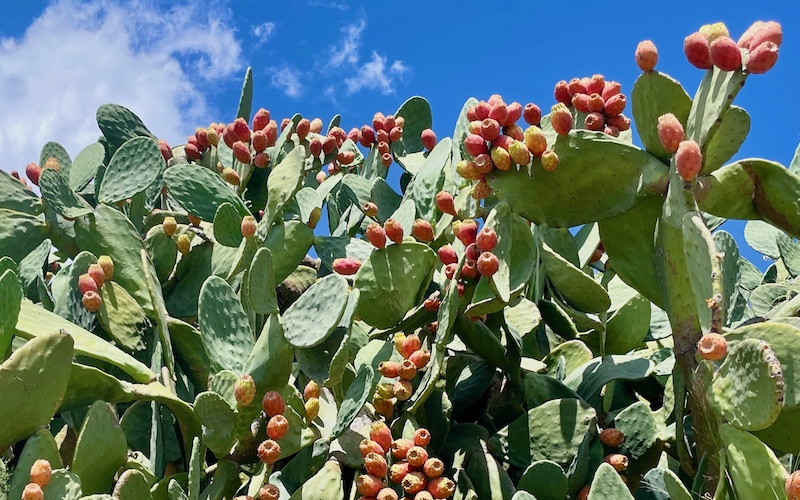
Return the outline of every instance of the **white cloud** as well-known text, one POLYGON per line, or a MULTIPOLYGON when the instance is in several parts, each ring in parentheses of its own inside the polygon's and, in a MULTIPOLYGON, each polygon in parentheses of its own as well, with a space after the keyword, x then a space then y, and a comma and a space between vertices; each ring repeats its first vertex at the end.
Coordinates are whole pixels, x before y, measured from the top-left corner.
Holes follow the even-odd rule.
POLYGON ((302 73, 294 67, 285 65, 278 68, 272 68, 271 83, 275 87, 282 90, 287 96, 295 98, 299 97, 303 91, 303 84, 301 83, 302 73))
POLYGON ((395 79, 401 77, 408 69, 402 61, 395 61, 387 67, 387 58, 373 51, 371 60, 360 65, 356 75, 345 79, 345 83, 348 93, 352 94, 364 88, 371 89, 378 89, 384 94, 389 94, 393 92, 395 79))
POLYGON ((275 31, 277 26, 274 22, 267 22, 253 27, 251 31, 252 35, 258 39, 256 47, 260 47, 264 44, 271 38, 275 31))
POLYGON ((339 67, 346 63, 353 65, 357 64, 359 59, 359 51, 361 40, 361 35, 366 26, 366 20, 362 18, 358 24, 350 24, 340 28, 343 35, 341 44, 330 47, 332 55, 328 64, 333 67, 339 67))
POLYGON ((172 143, 182 143, 194 127, 214 120, 201 90, 202 85, 212 86, 221 79, 240 76, 241 65, 240 46, 236 39, 228 10, 217 8, 210 14, 204 1, 186 0, 165 10, 148 0, 109 1, 56 0, 26 30, 21 37, 0 39, 0 149, 4 154, 3 169, 23 169, 28 162, 37 161, 41 145, 51 140, 62 143, 73 157, 84 147, 94 142, 100 134, 95 121, 95 111, 103 103, 116 103, 128 107, 137 114, 154 134, 172 143))
POLYGON ((349 9, 349 5, 341 2, 332 1, 326 2, 319 0, 308 0, 308 6, 313 7, 319 7, 335 9, 341 11, 345 11, 349 9))

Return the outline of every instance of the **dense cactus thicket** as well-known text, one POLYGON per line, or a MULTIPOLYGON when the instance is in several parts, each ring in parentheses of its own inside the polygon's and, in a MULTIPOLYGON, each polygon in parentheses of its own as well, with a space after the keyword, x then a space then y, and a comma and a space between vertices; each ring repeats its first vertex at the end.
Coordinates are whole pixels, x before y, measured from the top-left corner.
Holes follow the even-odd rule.
POLYGON ((0 175, 0 499, 226 499, 583 499, 800 498, 800 476, 793 473, 800 444, 800 294, 800 157, 788 168, 766 159, 731 160, 749 132, 749 115, 731 103, 750 76, 767 72, 776 62, 783 34, 777 22, 758 22, 735 42, 721 23, 704 26, 683 42, 687 61, 706 73, 693 99, 678 82, 655 69, 659 54, 651 41, 639 43, 634 58, 642 72, 630 90, 600 75, 557 82, 550 114, 534 104, 506 103, 500 95, 466 101, 449 138, 435 137, 428 101, 412 96, 393 114, 376 113, 372 123, 344 132, 338 114, 329 123, 296 115, 277 122, 264 107, 253 113, 251 70, 247 71, 234 121, 201 127, 180 147, 158 140, 131 110, 109 103, 96 111, 101 137, 72 159, 60 144, 49 142, 23 175, 0 175), (728 219, 746 220, 746 242, 774 262, 764 274, 742 257, 731 234, 717 228, 728 219), (386 182, 391 169, 402 171, 398 186, 386 182), (633 124, 642 147, 632 142, 633 124))

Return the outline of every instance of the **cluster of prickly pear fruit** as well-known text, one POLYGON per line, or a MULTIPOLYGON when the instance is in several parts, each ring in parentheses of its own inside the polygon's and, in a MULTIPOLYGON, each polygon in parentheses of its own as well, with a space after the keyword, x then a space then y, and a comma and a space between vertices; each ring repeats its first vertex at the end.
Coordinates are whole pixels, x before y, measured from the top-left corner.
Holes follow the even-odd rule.
POLYGON ((748 72, 755 74, 762 74, 770 70, 777 61, 779 49, 782 42, 782 29, 779 23, 773 21, 767 22, 758 21, 745 31, 737 42, 732 39, 725 24, 720 22, 712 24, 703 25, 700 30, 686 37, 684 43, 684 52, 689 62, 694 66, 700 69, 718 68, 722 71, 736 71, 741 70, 743 65, 748 72))
POLYGON ((79 276, 77 286, 79 291, 82 296, 81 300, 84 308, 88 311, 94 313, 100 310, 102 306, 102 299, 99 293, 100 289, 106 281, 110 281, 113 277, 114 269, 114 264, 109 256, 104 255, 99 257, 96 264, 91 264, 86 273, 79 276))
POLYGON ((405 120, 403 116, 385 115, 380 112, 375 112, 372 122, 372 126, 364 124, 360 129, 353 127, 347 135, 348 138, 368 149, 377 145, 382 165, 388 168, 392 163, 391 144, 402 139, 404 130, 405 120))
POLYGON ((614 81, 605 81, 604 75, 596 74, 591 77, 574 78, 569 81, 563 80, 558 82, 555 87, 554 94, 557 104, 553 106, 550 116, 550 120, 554 130, 561 135, 568 134, 572 126, 572 113, 568 118, 564 107, 570 107, 585 116, 581 125, 587 130, 600 131, 612 136, 617 137, 619 133, 630 129, 630 119, 623 114, 627 101, 626 95, 621 92, 621 85, 614 81))
MULTIPOLYGON (((378 384, 372 399, 372 403, 377 413, 387 418, 392 418, 396 403, 406 401, 412 396, 414 389, 413 381, 417 379, 420 371, 425 369, 429 362, 431 357, 430 351, 422 348, 422 341, 417 334, 406 335, 401 332, 394 335, 394 345, 396 350, 402 357, 403 361, 394 361, 390 360, 381 362, 378 366, 378 372, 391 382, 378 384)), ((425 309, 438 310, 438 298, 428 298, 424 304, 425 309)))

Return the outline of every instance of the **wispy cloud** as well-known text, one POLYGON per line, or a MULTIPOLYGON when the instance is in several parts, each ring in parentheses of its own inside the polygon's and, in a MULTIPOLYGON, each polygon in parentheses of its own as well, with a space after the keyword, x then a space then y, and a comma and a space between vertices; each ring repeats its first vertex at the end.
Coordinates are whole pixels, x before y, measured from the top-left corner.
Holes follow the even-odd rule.
POLYGON ((359 52, 362 32, 366 27, 366 20, 362 18, 357 24, 348 24, 341 28, 342 38, 341 43, 330 47, 331 57, 329 63, 330 67, 339 67, 346 63, 352 65, 357 65, 359 58, 359 52))
POLYGON ((251 32, 252 34, 257 40, 256 46, 257 48, 263 45, 271 39, 275 32, 277 25, 273 22, 266 22, 259 25, 252 27, 251 32))
POLYGON ((303 75, 296 67, 285 65, 280 67, 271 69, 271 84, 275 87, 283 91, 288 97, 298 98, 302 94, 304 86, 301 81, 303 75))
POLYGON ((74 158, 79 150, 97 140, 99 133, 92 110, 105 103, 117 103, 132 109, 156 135, 173 143, 181 143, 197 124, 214 118, 202 91, 202 86, 239 74, 242 67, 239 42, 235 39, 230 12, 223 8, 209 13, 206 2, 185 0, 164 10, 154 2, 143 0, 112 2, 104 0, 56 0, 32 23, 21 37, 0 39, 0 110, 0 149, 4 155, 3 169, 21 169, 29 161, 37 161, 40 147, 49 140, 61 142, 74 158))
POLYGON ((347 4, 342 2, 331 1, 327 2, 320 0, 308 0, 308 6, 313 7, 318 7, 329 8, 344 11, 348 10, 351 7, 347 4))

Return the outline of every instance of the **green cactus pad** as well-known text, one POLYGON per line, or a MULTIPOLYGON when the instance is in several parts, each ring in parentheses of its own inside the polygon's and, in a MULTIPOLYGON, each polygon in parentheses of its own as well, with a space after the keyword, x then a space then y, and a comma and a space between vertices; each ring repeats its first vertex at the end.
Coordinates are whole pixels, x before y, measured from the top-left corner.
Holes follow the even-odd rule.
POLYGON ((374 391, 375 381, 375 372, 371 366, 367 365, 363 365, 359 370, 354 380, 350 385, 340 406, 337 415, 336 423, 331 432, 329 440, 336 439, 349 429, 350 426, 374 391))
POLYGON ((318 221, 321 214, 323 201, 319 196, 315 190, 309 187, 306 187, 297 192, 293 200, 297 205, 300 221, 308 225, 314 218, 318 221))
POLYGON ((260 248, 256 253, 251 264, 246 286, 247 296, 253 309, 257 313, 266 315, 278 312, 278 303, 275 290, 275 282, 272 256, 269 250, 265 248, 260 248))
POLYGON ((18 262, 41 243, 48 235, 48 226, 40 217, 13 210, 0 208, 0 245, 4 250, 4 255, 9 257, 18 262))
POLYGON ((625 483, 621 478, 618 472, 610 465, 606 463, 602 463, 597 469, 591 484, 588 500, 605 500, 610 499, 621 500, 634 499, 625 483))
POLYGON ((706 73, 692 101, 692 107, 685 128, 687 140, 694 140, 702 147, 706 146, 711 138, 720 130, 721 124, 724 120, 724 115, 728 110, 733 100, 745 83, 748 73, 740 70, 734 71, 723 71, 715 67, 706 73))
POLYGON ((171 479, 168 484, 167 490, 169 496, 169 500, 188 500, 188 497, 180 484, 175 479, 171 479))
POLYGON ((83 494, 101 493, 111 489, 116 471, 124 464, 127 458, 127 442, 123 431, 115 414, 108 404, 102 401, 93 403, 85 417, 78 438, 71 467, 71 471, 80 477, 83 494))
MULTIPOLYGON (((0 353, 5 353, 10 346, 15 333, 15 327, 17 323, 23 298, 23 292, 18 278, 15 272, 10 269, 0 273, 0 353)), ((3 354, 0 354, 0 359, 3 359, 3 354)))
POLYGON ((194 404, 194 410, 202 425, 203 443, 219 457, 227 456, 236 440, 234 435, 236 416, 236 411, 219 395, 213 392, 203 392, 196 397, 194 404))
POLYGON ((391 245, 383 250, 372 252, 367 260, 363 262, 355 278, 355 288, 360 290, 360 299, 357 313, 364 322, 378 328, 388 328, 402 320, 405 315, 421 298, 432 278, 432 271, 437 258, 435 253, 426 244, 405 242, 399 245, 391 245))
POLYGON ((44 496, 45 500, 77 500, 83 497, 81 489, 81 479, 75 474, 62 469, 53 470, 51 478, 44 492, 44 496))
POLYGON ((291 373, 293 360, 293 355, 291 347, 285 339, 277 313, 269 316, 254 346, 245 363, 241 373, 251 375, 256 385, 258 397, 269 391, 281 389, 287 382, 291 373))
POLYGON ((616 309, 610 317, 606 325, 606 341, 605 352, 609 354, 626 354, 642 345, 649 330, 651 315, 651 307, 650 302, 640 294, 635 293, 616 309))
POLYGON ((103 164, 105 157, 105 150, 102 144, 98 143, 94 143, 81 150, 74 160, 72 166, 69 170, 68 175, 69 186, 74 190, 79 191, 84 189, 94 177, 99 167, 103 164))
POLYGON ((537 407, 530 409, 527 413, 500 430, 489 439, 488 443, 490 451, 497 456, 517 467, 526 467, 534 460, 550 460, 564 467, 570 464, 586 434, 596 425, 595 418, 596 414, 594 409, 583 401, 571 398, 550 400, 537 407), (558 427, 561 431, 557 433, 551 431, 558 427))
POLYGON ((241 223, 243 217, 232 204, 227 202, 219 205, 213 220, 213 225, 214 237, 217 242, 223 245, 231 247, 239 247, 242 240, 241 223))
POLYGON ((215 372, 225 369, 240 371, 254 344, 254 338, 249 322, 236 293, 223 279, 217 276, 211 276, 204 283, 199 295, 198 317, 204 345, 211 364, 210 369, 215 372))
POLYGON ((153 262, 159 282, 164 283, 168 280, 176 265, 178 253, 175 240, 165 234, 160 226, 155 226, 148 231, 144 241, 144 246, 153 262))
POLYGON ((401 165, 402 157, 412 153, 421 152, 423 149, 421 138, 422 131, 432 127, 432 118, 430 105, 427 100, 419 96, 414 96, 405 101, 394 114, 395 117, 403 117, 405 120, 402 139, 391 143, 392 153, 401 165))
POLYGON ((100 129, 107 141, 110 149, 109 155, 124 143, 129 140, 136 137, 141 136, 154 138, 138 116, 125 107, 114 104, 104 104, 99 107, 96 114, 97 123, 100 129))
POLYGON ((726 457, 726 471, 732 481, 736 498, 782 498, 786 472, 771 449, 751 434, 727 424, 721 424, 719 431, 722 447, 726 457))
POLYGON ((155 140, 147 137, 136 137, 125 142, 114 154, 104 174, 98 193, 98 202, 112 204, 128 199, 143 191, 155 181, 163 171, 165 167, 164 159, 155 140))
POLYGON ((206 221, 212 221, 220 204, 227 202, 232 204, 242 216, 248 215, 249 211, 242 201, 230 187, 219 175, 197 165, 179 164, 169 168, 163 173, 163 180, 167 187, 169 195, 180 206, 188 212, 206 221))
POLYGON ((271 225, 284 206, 302 186, 303 171, 305 156, 305 147, 296 147, 278 164, 273 168, 267 180, 267 199, 264 216, 258 224, 258 236, 264 238, 267 234, 271 225))
POLYGON ((536 500, 562 500, 567 497, 567 488, 568 490, 567 478, 563 470, 559 464, 548 460, 540 460, 532 463, 527 467, 520 478, 517 486, 519 490, 523 490, 534 495, 536 500))
POLYGON ((151 500, 150 487, 145 476, 137 470, 129 469, 121 474, 114 488, 112 496, 113 500, 151 500))
POLYGON ((55 305, 53 312, 65 319, 87 330, 93 330, 96 326, 96 315, 86 310, 82 304, 82 296, 78 288, 79 276, 86 273, 90 265, 97 262, 97 257, 88 252, 80 252, 73 260, 71 264, 57 275, 59 279, 53 281, 51 288, 55 305))
POLYGON ((525 220, 518 215, 511 212, 507 203, 500 202, 492 210, 486 220, 485 226, 495 230, 498 237, 497 246, 491 251, 498 257, 499 263, 498 271, 490 279, 481 277, 481 282, 491 281, 493 288, 502 302, 507 303, 511 300, 512 291, 518 291, 529 281, 531 274, 536 266, 536 261, 530 258, 535 251, 536 247, 532 233, 525 220))
POLYGON ((147 317, 143 310, 128 292, 118 284, 114 282, 108 282, 99 290, 103 301, 101 308, 97 315, 99 322, 115 342, 124 349, 128 351, 142 351, 146 346, 145 338, 149 330, 147 317))
POLYGON ((625 434, 625 440, 619 448, 619 453, 623 453, 635 461, 641 459, 656 445, 658 430, 656 421, 648 403, 640 401, 625 408, 614 418, 615 428, 625 434))
POLYGON ((42 148, 39 159, 39 166, 44 169, 46 162, 49 158, 55 158, 58 162, 62 173, 67 177, 72 165, 72 161, 67 151, 61 144, 54 142, 46 142, 42 148))
POLYGON ((73 355, 73 339, 64 333, 51 333, 29 341, 16 351, 0 365, 0 387, 3 387, 3 398, 6 403, 0 407, 0 421, 7 423, 0 428, 0 447, 4 448, 31 434, 37 429, 47 424, 53 416, 66 389, 73 355))
POLYGON ((39 459, 44 459, 49 461, 53 470, 59 469, 63 467, 61 457, 59 453, 58 445, 49 430, 45 429, 39 429, 28 438, 21 453, 18 458, 14 472, 8 487, 8 491, 10 498, 21 498, 22 492, 24 488, 30 481, 30 476, 29 471, 34 462, 39 459))
POLYGON ((730 351, 719 369, 714 375, 712 383, 707 392, 709 402, 724 420, 742 430, 761 430, 775 422, 783 406, 784 396, 784 381, 780 363, 766 341, 750 338, 737 343, 730 351))
POLYGON ((341 275, 331 274, 314 284, 293 304, 284 313, 281 318, 281 324, 284 330, 286 339, 293 347, 304 348, 313 347, 325 341, 337 326, 347 303, 348 286, 347 282, 341 275))
POLYGON ((210 363, 199 331, 191 325, 178 319, 170 317, 168 321, 168 327, 170 331, 170 337, 173 343, 175 358, 185 374, 198 390, 206 389, 210 372, 210 363))
POLYGON ((44 169, 41 174, 39 182, 40 189, 43 197, 49 206, 53 208, 60 216, 67 218, 76 218, 92 212, 92 208, 80 197, 71 189, 64 174, 51 169, 44 169))
POLYGON ((27 188, 19 181, 4 171, 0 171, 0 209, 22 212, 29 215, 37 215, 43 212, 43 208, 42 200, 31 191, 31 189, 27 188))
POLYGON ((290 275, 301 262, 315 240, 313 230, 300 221, 288 221, 282 224, 277 224, 273 226, 262 246, 270 250, 273 258, 273 268, 275 275, 275 282, 280 283, 290 275))
POLYGON ((471 97, 464 103, 457 119, 452 141, 452 159, 450 167, 450 175, 456 187, 461 188, 466 186, 469 182, 464 179, 455 171, 455 167, 461 159, 472 158, 467 152, 464 145, 464 141, 469 133, 469 128, 470 122, 467 116, 467 111, 480 102, 473 97, 471 97))
POLYGON ((581 311, 588 312, 605 312, 610 306, 610 299, 607 292, 599 283, 552 250, 547 244, 543 242, 541 256, 545 271, 548 277, 558 291, 572 306, 581 311))
POLYGON ((393 212, 397 210, 403 198, 395 192, 387 183, 383 178, 374 179, 371 189, 371 196, 372 200, 378 207, 377 221, 383 222, 390 217, 393 212))
POLYGON ((773 259, 777 259, 781 257, 780 249, 778 243, 778 238, 782 235, 781 231, 768 223, 758 220, 750 220, 745 225, 744 234, 745 240, 750 247, 762 254, 773 259))
POLYGON ((237 117, 243 118, 247 121, 250 121, 253 93, 253 85, 252 68, 248 67, 246 71, 243 83, 238 106, 237 117))
POLYGON ((344 500, 345 496, 341 467, 337 461, 332 460, 327 462, 316 474, 291 495, 290 500, 344 500))
POLYGON ((635 356, 612 355, 604 358, 595 358, 576 369, 564 380, 564 384, 577 392, 583 399, 588 399, 597 394, 604 385, 614 380, 641 380, 652 374, 654 367, 654 363, 648 359, 635 356))
POLYGON ((341 188, 343 192, 354 205, 355 203, 359 209, 367 202, 370 201, 372 184, 365 178, 356 174, 346 174, 342 177, 341 188))
POLYGON ((481 442, 482 449, 477 451, 471 455, 466 468, 466 472, 472 480, 473 487, 479 498, 488 498, 501 500, 510 500, 515 491, 514 485, 506 471, 485 448, 485 443, 481 442))
POLYGON ((706 175, 718 169, 736 153, 743 143, 750 129, 750 117, 745 110, 737 106, 731 106, 724 115, 718 131, 703 149, 703 166, 699 175, 706 175))
POLYGON ((428 155, 418 172, 414 175, 405 192, 405 198, 414 200, 418 216, 434 224, 437 211, 435 200, 436 194, 441 190, 443 182, 443 173, 448 164, 452 150, 451 139, 443 138, 428 155))
POLYGON ((692 104, 692 100, 678 81, 665 74, 655 71, 650 71, 641 74, 637 79, 631 91, 631 108, 637 131, 645 149, 652 154, 667 161, 671 158, 672 153, 666 151, 661 144, 657 133, 658 118, 667 113, 673 113, 681 124, 685 126, 692 104))
POLYGON ((493 171, 486 178, 499 199, 508 202, 514 212, 537 224, 546 224, 552 227, 570 227, 619 215, 631 209, 648 197, 665 191, 668 167, 653 155, 605 134, 578 130, 570 132, 569 136, 560 136, 552 149, 559 155, 559 166, 556 171, 548 173, 543 170, 539 159, 534 159, 531 176, 526 170, 493 171), (601 184, 609 188, 602 190, 596 188, 601 184))

